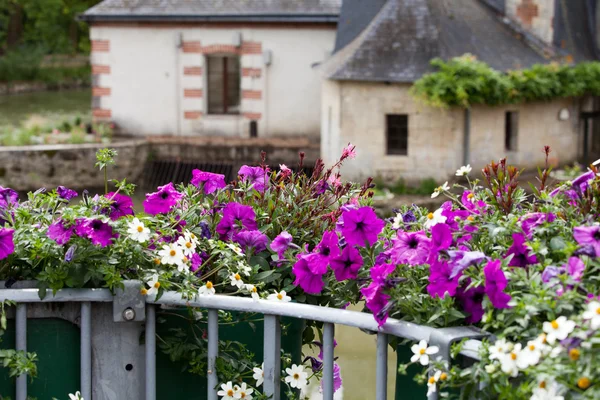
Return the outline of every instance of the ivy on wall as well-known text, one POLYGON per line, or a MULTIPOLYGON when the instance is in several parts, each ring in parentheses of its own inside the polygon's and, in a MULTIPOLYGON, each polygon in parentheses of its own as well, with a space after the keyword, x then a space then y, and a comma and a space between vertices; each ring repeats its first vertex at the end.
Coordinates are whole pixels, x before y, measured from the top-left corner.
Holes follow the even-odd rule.
POLYGON ((450 107, 454 106, 467 107, 478 104, 494 106, 498 105, 537 101, 551 100, 556 98, 589 95, 600 95, 600 62, 585 62, 574 66, 555 63, 543 65, 535 65, 530 68, 503 73, 495 70, 485 63, 477 60, 473 55, 466 54, 447 61, 435 59, 430 63, 439 70, 425 75, 415 82, 411 90, 412 95, 428 105, 439 107, 450 107))

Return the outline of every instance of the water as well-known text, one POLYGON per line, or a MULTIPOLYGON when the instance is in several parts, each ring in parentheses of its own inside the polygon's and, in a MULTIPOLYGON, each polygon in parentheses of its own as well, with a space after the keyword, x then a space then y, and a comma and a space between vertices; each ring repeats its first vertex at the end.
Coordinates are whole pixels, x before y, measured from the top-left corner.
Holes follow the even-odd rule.
POLYGON ((58 123, 66 119, 72 119, 77 116, 89 119, 91 114, 91 89, 75 89, 71 90, 27 93, 10 95, 0 95, 0 127, 7 126, 18 126, 27 122, 32 121, 41 125, 48 123, 58 123))

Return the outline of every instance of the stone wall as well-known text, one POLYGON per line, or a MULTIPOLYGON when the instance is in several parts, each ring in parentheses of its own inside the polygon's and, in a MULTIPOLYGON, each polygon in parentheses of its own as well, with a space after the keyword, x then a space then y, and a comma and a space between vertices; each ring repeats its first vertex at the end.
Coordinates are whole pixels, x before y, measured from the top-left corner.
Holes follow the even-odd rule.
MULTIPOLYGON (((35 190, 42 187, 49 189, 62 185, 75 189, 104 187, 104 177, 95 166, 97 150, 108 146, 100 144, 83 144, 81 145, 52 145, 0 147, 0 186, 9 187, 19 191, 35 190)), ((109 147, 114 148, 118 151, 117 162, 119 168, 112 168, 108 176, 112 179, 127 179, 134 182, 141 176, 149 151, 149 147, 145 141, 140 140, 113 143, 109 147)))

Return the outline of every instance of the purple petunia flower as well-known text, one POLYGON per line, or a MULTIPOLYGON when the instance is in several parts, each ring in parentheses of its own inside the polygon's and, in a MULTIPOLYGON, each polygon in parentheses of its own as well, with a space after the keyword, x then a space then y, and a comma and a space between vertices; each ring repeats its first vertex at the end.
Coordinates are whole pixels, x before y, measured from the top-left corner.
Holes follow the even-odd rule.
POLYGON ((595 251, 595 255, 597 258, 600 254, 600 226, 595 225, 593 226, 583 226, 575 227, 573 233, 574 238, 581 246, 587 245, 591 245, 595 251))
POLYGON ((374 280, 369 286, 364 288, 360 289, 360 291, 363 296, 365 300, 366 306, 372 313, 375 319, 378 323, 380 327, 385 323, 388 317, 388 313, 380 313, 389 304, 390 296, 384 293, 382 286, 378 285, 374 280))
POLYGON ((571 181, 572 187, 579 193, 585 193, 589 187, 589 181, 595 179, 596 175, 593 171, 586 171, 588 172, 584 173, 578 177, 571 181))
POLYGON ((440 208, 442 210, 441 215, 446 217, 445 223, 449 226, 452 231, 456 231, 462 229, 459 222, 465 220, 471 213, 467 210, 457 210, 453 211, 453 205, 452 201, 444 202, 440 208))
POLYGON ((67 227, 65 226, 64 221, 60 220, 55 222, 49 226, 47 234, 50 239, 54 240, 57 244, 62 245, 66 244, 70 239, 73 233, 75 226, 67 227))
POLYGON ((511 299, 511 296, 504 291, 508 283, 504 273, 501 268, 501 260, 492 260, 484 267, 485 283, 485 291, 493 306, 500 309, 509 308, 508 303, 511 299))
POLYGON ((57 189, 57 193, 59 197, 67 201, 72 199, 73 198, 78 196, 78 193, 74 190, 68 188, 64 186, 58 186, 57 189))
POLYGON ((564 267, 548 266, 547 266, 542 273, 541 278, 543 282, 547 284, 549 283, 553 283, 552 286, 556 284, 558 280, 557 277, 560 275, 565 273, 565 271, 564 267))
POLYGON ((526 244, 525 246, 525 238, 523 234, 519 233, 515 233, 512 235, 513 239, 513 243, 506 253, 505 258, 508 258, 511 254, 513 256, 508 266, 525 267, 528 265, 537 263, 538 261, 536 256, 526 244))
POLYGON ((461 273, 451 278, 452 269, 447 261, 440 261, 436 260, 431 264, 430 269, 429 284, 427 287, 427 291, 431 297, 437 297, 442 298, 447 294, 451 297, 455 296, 461 274, 461 273))
POLYGON ((224 188, 226 186, 225 179, 225 175, 201 171, 195 168, 192 172, 193 176, 190 183, 200 188, 200 184, 203 184, 203 190, 205 194, 210 194, 216 191, 216 190, 224 188))
POLYGON ((377 264, 372 267, 370 271, 371 278, 373 282, 380 286, 384 286, 388 276, 395 271, 397 265, 393 264, 377 264))
POLYGON ((563 265, 563 267, 567 272, 575 281, 580 282, 583 276, 584 270, 585 270, 585 266, 584 262, 580 259, 576 257, 570 257, 567 264, 563 265))
POLYGON ((465 320, 466 323, 472 324, 480 321, 484 313, 482 305, 483 297, 484 299, 485 290, 483 286, 473 287, 466 290, 464 289, 470 284, 470 280, 467 280, 462 288, 461 286, 457 291, 457 298, 464 311, 470 315, 465 320))
POLYGON ((318 245, 315 248, 309 260, 309 268, 314 274, 321 275, 325 274, 331 259, 339 256, 340 252, 338 241, 338 237, 336 233, 332 231, 328 231, 323 233, 322 239, 318 245))
POLYGON ((357 209, 345 211, 342 214, 343 222, 342 233, 346 240, 347 244, 352 245, 363 246, 367 243, 372 246, 376 241, 379 233, 381 232, 385 225, 384 221, 378 218, 374 211, 371 207, 365 206, 357 209))
POLYGON ((489 258, 485 254, 479 251, 472 251, 452 250, 447 252, 450 257, 450 263, 452 268, 451 279, 462 273, 466 269, 471 266, 479 264, 482 260, 486 260, 489 258))
POLYGON ((554 221, 556 217, 554 214, 550 213, 534 212, 535 213, 530 213, 523 216, 520 221, 522 229, 527 237, 531 238, 536 227, 537 227, 547 222, 550 223, 554 221))
POLYGON ((169 212, 173 206, 175 206, 184 195, 176 190, 172 182, 169 184, 159 187, 157 192, 146 194, 146 199, 143 203, 144 209, 145 212, 152 215, 165 214, 169 212))
POLYGON ((91 240, 92 244, 104 247, 108 246, 113 238, 118 238, 118 233, 114 233, 110 225, 97 219, 87 219, 83 220, 80 220, 75 229, 76 233, 81 237, 85 237, 91 240))
POLYGON ((75 252, 77 248, 76 244, 69 247, 69 248, 65 254, 64 258, 65 262, 71 262, 74 257, 75 252))
POLYGON ((428 257, 431 246, 431 240, 422 231, 416 232, 408 232, 398 231, 397 238, 393 239, 392 259, 394 263, 399 264, 419 265, 425 263, 428 257))
POLYGON ((315 255, 313 254, 297 254, 298 261, 293 265, 292 272, 296 278, 293 285, 300 286, 306 293, 313 294, 318 294, 322 291, 325 284, 321 275, 313 273, 309 267, 309 259, 315 255))
POLYGON ((488 206, 484 201, 480 200, 473 201, 474 195, 471 191, 465 190, 461 197, 461 202, 464 207, 471 212, 475 214, 480 214, 482 210, 483 210, 488 206))
POLYGON ((405 224, 410 223, 416 222, 417 220, 417 219, 412 210, 408 210, 404 215, 403 213, 403 221, 405 224))
POLYGON ((200 237, 204 239, 210 239, 212 236, 210 231, 209 224, 205 221, 201 221, 198 225, 201 230, 200 237))
POLYGON ((132 199, 128 196, 113 192, 108 192, 110 193, 105 194, 105 197, 111 200, 110 209, 108 210, 110 219, 114 221, 124 216, 129 215, 134 215, 133 207, 133 203, 132 199))
POLYGON ((314 194, 318 196, 324 194, 329 188, 330 187, 326 180, 321 180, 317 182, 313 190, 314 194))
POLYGON ((197 272, 200 268, 203 262, 203 260, 201 256, 197 253, 193 253, 191 257, 191 262, 190 271, 193 272, 197 272))
POLYGON ((242 230, 256 230, 257 228, 255 212, 252 207, 233 202, 227 204, 223 210, 223 216, 220 222, 217 224, 216 231, 220 236, 221 240, 231 240, 236 234, 242 230))
POLYGON ((255 253, 259 253, 265 250, 268 243, 269 239, 266 235, 258 230, 249 230, 247 231, 242 231, 238 233, 234 236, 234 241, 238 243, 242 248, 254 248, 255 253))
POLYGON ((270 245, 270 248, 277 253, 279 260, 283 260, 285 257, 285 253, 290 246, 293 240, 293 236, 286 231, 284 231, 277 235, 270 245))
POLYGON ((7 258, 10 255, 14 253, 14 244, 13 240, 14 234, 14 230, 7 228, 0 228, 0 260, 7 258))
POLYGON ((348 279, 356 279, 358 276, 358 272, 363 264, 363 259, 359 251, 355 248, 351 246, 346 246, 342 251, 340 255, 331 260, 331 267, 334 271, 336 280, 341 281, 348 279))
POLYGON ((8 208, 8 206, 15 205, 18 203, 18 193, 14 190, 9 188, 5 188, 1 186, 0 187, 0 209, 4 208, 8 208))
POLYGON ((238 176, 240 176, 244 182, 246 181, 252 184, 252 188, 260 192, 264 192, 268 186, 268 178, 269 170, 268 168, 264 169, 260 166, 256 167, 252 167, 245 165, 240 168, 238 172, 238 176))
POLYGON ((431 229, 431 237, 432 249, 437 251, 444 250, 448 249, 452 243, 453 239, 451 230, 448 225, 443 223, 435 224, 431 229))

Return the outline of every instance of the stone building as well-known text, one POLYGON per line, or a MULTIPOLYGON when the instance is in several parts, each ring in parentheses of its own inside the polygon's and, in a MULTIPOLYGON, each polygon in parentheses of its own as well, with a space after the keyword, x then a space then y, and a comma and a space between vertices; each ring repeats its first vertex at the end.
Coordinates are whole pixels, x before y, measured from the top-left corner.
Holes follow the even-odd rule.
POLYGON ((90 24, 93 85, 93 114, 95 118, 113 120, 121 132, 136 135, 185 135, 247 137, 303 136, 318 139, 320 131, 320 76, 314 66, 328 58, 333 50, 341 0, 193 0, 156 1, 152 0, 105 0, 80 16, 90 24))
POLYGON ((401 177, 409 181, 430 177, 440 180, 447 178, 461 165, 469 163, 477 169, 492 160, 507 156, 511 162, 523 167, 534 167, 544 162, 543 144, 553 148, 553 163, 572 162, 597 146, 599 135, 592 135, 598 127, 585 131, 580 112, 594 110, 595 99, 568 98, 498 107, 475 106, 467 114, 464 109, 441 110, 418 103, 409 93, 410 86, 424 74, 433 71, 429 61, 437 57, 446 59, 470 53, 499 71, 513 70, 559 59, 571 59, 575 62, 598 59, 595 1, 572 0, 400 0, 344 0, 338 24, 335 53, 321 68, 323 76, 321 111, 321 153, 326 163, 332 163, 349 141, 357 146, 357 160, 345 166, 345 176, 354 180, 374 175, 393 180, 401 177))

